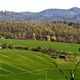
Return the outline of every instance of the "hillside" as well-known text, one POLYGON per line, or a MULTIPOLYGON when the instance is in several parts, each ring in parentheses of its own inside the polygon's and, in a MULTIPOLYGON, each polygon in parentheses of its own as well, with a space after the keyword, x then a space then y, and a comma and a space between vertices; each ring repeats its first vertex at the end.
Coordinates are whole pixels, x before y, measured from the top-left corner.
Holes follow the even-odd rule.
MULTIPOLYGON (((51 63, 47 57, 37 52, 27 51, 11 50, 5 49, 7 50, 0 50, 0 80, 45 80, 47 77, 47 80, 54 80, 52 79, 61 80, 59 79, 63 80, 66 80, 64 76, 59 72, 55 65, 51 63), (58 74, 58 78, 57 76, 58 74)), ((69 76, 68 68, 69 69, 73 69, 71 68, 75 69, 74 68, 75 63, 71 64, 67 66, 68 65, 64 63, 58 65, 62 67, 65 69, 62 69, 67 76, 69 76), (63 65, 65 64, 65 66, 63 65), (62 65, 64 66, 61 66, 62 65)), ((79 72, 79 68, 78 70, 77 74, 79 72)))
MULTIPOLYGON (((55 63, 56 63, 63 72, 69 79, 70 77, 70 71, 73 70, 74 70, 76 63, 77 56, 79 59, 80 54, 78 53, 80 53, 78 49, 79 49, 80 45, 76 44, 61 43, 53 42, 55 43, 45 41, 41 41, 29 40, 20 40, 4 39, 0 39, 0 45, 3 44, 10 44, 20 46, 27 46, 31 48, 36 47, 41 46, 41 48, 52 48, 62 51, 68 52, 72 55, 74 55, 74 57, 70 59, 72 60, 66 61, 64 59, 60 59, 56 58, 58 59, 52 58, 52 60, 50 55, 47 55, 41 52, 36 51, 26 50, 10 49, 9 48, 3 49, 5 48, 1 49, 0 50, 0 80, 46 80, 44 79, 51 80, 66 80, 65 76, 62 74, 56 66, 55 63)), ((80 79, 80 73, 79 75, 80 71, 80 66, 79 64, 76 71, 76 75, 75 77, 76 79, 80 79)))
POLYGON ((48 41, 63 42, 79 43, 80 43, 80 24, 78 23, 74 23, 70 22, 72 23, 68 22, 70 23, 64 22, 53 22, 49 23, 39 22, 0 22, 0 38, 4 38, 8 39, 6 38, 13 39, 29 39, 40 40, 44 41, 44 40, 48 41))
POLYGON ((73 22, 80 23, 80 8, 74 7, 70 9, 47 9, 43 11, 39 12, 14 12, 4 11, 0 11, 0 21, 33 21, 36 22, 34 21, 40 22, 38 21, 43 22, 43 21, 46 22, 58 21, 62 21, 73 22))

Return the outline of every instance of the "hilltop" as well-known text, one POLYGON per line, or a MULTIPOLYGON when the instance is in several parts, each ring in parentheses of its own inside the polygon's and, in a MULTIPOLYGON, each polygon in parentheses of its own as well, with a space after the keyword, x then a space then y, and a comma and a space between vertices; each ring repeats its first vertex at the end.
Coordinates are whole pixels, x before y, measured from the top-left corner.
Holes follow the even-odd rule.
POLYGON ((40 12, 14 12, 4 11, 0 11, 0 21, 41 21, 42 23, 42 21, 46 22, 59 21, 60 21, 75 22, 80 23, 80 8, 76 7, 72 7, 74 8, 66 9, 47 9, 40 12))

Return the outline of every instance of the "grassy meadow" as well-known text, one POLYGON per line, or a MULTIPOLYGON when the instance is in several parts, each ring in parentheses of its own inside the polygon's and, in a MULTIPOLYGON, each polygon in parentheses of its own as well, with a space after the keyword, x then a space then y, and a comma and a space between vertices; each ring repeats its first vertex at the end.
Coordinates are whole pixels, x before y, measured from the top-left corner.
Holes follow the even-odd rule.
MULTIPOLYGON (((70 75, 70 71, 73 70, 76 64, 76 62, 72 61, 67 62, 63 60, 57 59, 51 59, 49 55, 44 54, 40 52, 37 52, 29 50, 24 50, 8 49, 0 49, 0 80, 66 80, 65 78, 60 72, 57 68, 55 64, 52 63, 52 61, 56 62, 61 70, 65 73, 63 74, 66 75, 69 79, 70 75)), ((37 47, 39 46, 43 48, 53 48, 61 51, 70 52, 72 54, 77 54, 74 56, 80 56, 79 47, 80 49, 80 44, 67 43, 53 42, 44 41, 28 40, 24 40, 8 39, 0 39, 0 44, 11 44, 15 46, 26 46, 30 47, 34 48, 32 47, 37 47)), ((80 80, 80 65, 78 65, 78 67, 76 71, 75 78, 78 80, 80 80)))

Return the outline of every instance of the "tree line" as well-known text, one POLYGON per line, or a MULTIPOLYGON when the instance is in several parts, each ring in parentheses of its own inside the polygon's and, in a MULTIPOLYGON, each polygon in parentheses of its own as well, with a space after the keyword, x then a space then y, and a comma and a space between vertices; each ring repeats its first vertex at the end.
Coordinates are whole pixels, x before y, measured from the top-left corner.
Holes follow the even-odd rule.
POLYGON ((79 23, 75 23, 69 22, 71 23, 67 22, 49 22, 51 23, 45 22, 0 22, 0 37, 2 38, 17 39, 29 39, 42 40, 53 41, 64 42, 79 43, 80 43, 80 25, 79 23))

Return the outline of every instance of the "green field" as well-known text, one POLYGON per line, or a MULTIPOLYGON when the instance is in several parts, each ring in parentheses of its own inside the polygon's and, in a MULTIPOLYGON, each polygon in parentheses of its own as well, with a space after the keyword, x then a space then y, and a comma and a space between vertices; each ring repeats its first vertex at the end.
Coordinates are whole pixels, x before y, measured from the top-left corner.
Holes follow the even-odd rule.
POLYGON ((68 43, 52 42, 44 41, 30 40, 21 40, 7 39, 0 39, 0 44, 7 43, 7 44, 18 45, 22 45, 31 47, 35 47, 39 46, 43 48, 52 48, 63 51, 68 52, 76 53, 80 53, 79 51, 80 45, 80 44, 68 43))
MULTIPOLYGON (((39 52, 35 52, 28 50, 23 50, 7 49, 0 49, 0 80, 66 80, 65 78, 56 67, 55 64, 52 63, 51 60, 55 61, 65 74, 66 76, 70 77, 70 70, 73 69, 74 69, 76 63, 71 61, 70 62, 66 62, 62 60, 51 59, 50 56, 44 54, 39 52)), ((78 44, 63 43, 53 42, 42 41, 26 40, 18 40, 4 39, 0 39, 0 44, 6 43, 8 44, 12 44, 16 46, 17 45, 22 45, 31 47, 35 47, 40 46, 44 48, 52 48, 63 51, 67 52, 71 52, 72 54, 76 53, 74 54, 78 54, 80 53, 79 51, 80 45, 78 44)), ((80 80, 80 65, 79 65, 76 71, 76 76, 77 80, 80 80)))

